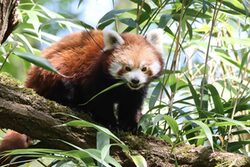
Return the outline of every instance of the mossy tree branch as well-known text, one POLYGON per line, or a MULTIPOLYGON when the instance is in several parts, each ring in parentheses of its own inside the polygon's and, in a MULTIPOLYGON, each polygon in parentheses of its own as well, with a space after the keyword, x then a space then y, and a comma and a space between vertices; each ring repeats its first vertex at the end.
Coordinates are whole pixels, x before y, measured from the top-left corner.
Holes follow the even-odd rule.
MULTIPOLYGON (((9 128, 28 135, 32 138, 41 140, 44 146, 52 148, 56 148, 66 150, 70 149, 68 146, 54 139, 60 139, 81 147, 84 148, 95 148, 95 140, 96 131, 88 128, 75 128, 56 126, 71 120, 72 119, 66 116, 58 113, 64 113, 78 116, 86 120, 91 120, 86 114, 73 112, 68 108, 39 96, 33 91, 22 86, 22 84, 18 83, 13 79, 5 74, 0 74, 0 128, 9 128)), ((132 153, 138 153, 144 156, 150 166, 173 166, 177 163, 181 166, 215 166, 221 164, 228 166, 234 164, 237 166, 250 166, 250 159, 242 155, 223 152, 212 152, 211 149, 203 147, 196 147, 188 145, 185 145, 177 147, 171 152, 172 148, 164 142, 163 142, 151 137, 142 136, 137 136, 126 133, 121 133, 116 135, 128 145, 132 153)), ((111 153, 119 160, 123 166, 131 166, 131 161, 123 154, 121 150, 117 149, 111 153)))

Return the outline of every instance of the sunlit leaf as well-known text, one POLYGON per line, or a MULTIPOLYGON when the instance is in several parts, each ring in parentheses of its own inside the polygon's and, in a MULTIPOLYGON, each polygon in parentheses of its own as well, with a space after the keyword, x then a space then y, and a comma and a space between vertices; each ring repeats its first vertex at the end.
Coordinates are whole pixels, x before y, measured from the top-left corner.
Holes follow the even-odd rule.
POLYGON ((144 157, 140 155, 131 155, 131 157, 136 166, 137 167, 147 167, 147 163, 144 157))
POLYGON ((174 134, 178 135, 179 133, 179 128, 177 123, 176 120, 171 117, 167 115, 164 116, 165 122, 166 120, 168 124, 171 128, 174 133, 174 134))
POLYGON ((30 53, 17 52, 13 52, 16 53, 14 54, 21 58, 31 63, 49 71, 54 72, 64 77, 68 78, 70 76, 66 76, 62 74, 50 64, 48 60, 42 57, 36 56, 30 53))
POLYGON ((208 126, 204 123, 200 121, 196 120, 189 120, 192 122, 200 126, 207 138, 213 151, 214 151, 214 148, 213 143, 214 145, 213 140, 213 135, 211 131, 208 126))

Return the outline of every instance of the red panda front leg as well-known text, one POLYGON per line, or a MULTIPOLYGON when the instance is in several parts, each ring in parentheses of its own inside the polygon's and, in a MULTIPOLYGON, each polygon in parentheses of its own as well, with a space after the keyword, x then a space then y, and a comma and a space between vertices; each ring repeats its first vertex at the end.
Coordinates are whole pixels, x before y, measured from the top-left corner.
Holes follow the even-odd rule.
POLYGON ((141 109, 143 102, 144 97, 144 93, 140 92, 136 92, 135 94, 126 96, 123 97, 123 100, 120 101, 118 105, 118 118, 119 128, 123 130, 128 131, 136 132, 137 130, 138 123, 140 119, 141 115, 141 109))
POLYGON ((117 121, 114 114, 114 104, 107 98, 101 98, 103 99, 99 99, 99 103, 98 100, 94 105, 94 109, 90 111, 94 120, 99 123, 103 125, 108 128, 110 128, 112 129, 117 127, 117 121))
POLYGON ((138 123, 141 115, 141 107, 138 106, 134 104, 129 103, 125 104, 126 103, 121 103, 119 104, 118 121, 119 125, 119 129, 126 131, 129 131, 136 132, 137 130, 138 123))

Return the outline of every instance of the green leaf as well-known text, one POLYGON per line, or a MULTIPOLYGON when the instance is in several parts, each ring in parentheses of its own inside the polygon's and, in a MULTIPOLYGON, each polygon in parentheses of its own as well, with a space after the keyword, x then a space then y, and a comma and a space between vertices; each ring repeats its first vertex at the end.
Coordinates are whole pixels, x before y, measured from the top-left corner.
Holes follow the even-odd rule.
POLYGON ((250 145, 250 140, 244 140, 246 141, 242 141, 230 142, 228 143, 228 147, 227 147, 229 152, 238 152, 238 150, 243 148, 247 145, 250 145))
POLYGON ((230 8, 235 11, 236 11, 241 14, 246 15, 246 10, 245 12, 244 7, 242 3, 241 3, 237 0, 224 0, 222 1, 223 5, 224 5, 230 8))
POLYGON ((146 0, 141 1, 143 0, 129 0, 135 3, 141 7, 142 6, 143 8, 146 12, 146 13, 150 14, 152 10, 151 9, 150 5, 149 4, 144 1, 146 0), (143 4, 143 7, 142 5, 143 4))
POLYGON ((153 125, 157 125, 158 122, 162 120, 163 120, 164 116, 165 115, 159 114, 158 114, 154 117, 153 121, 153 125))
POLYGON ((97 26, 98 29, 102 30, 107 26, 114 22, 115 20, 116 19, 111 19, 107 21, 99 24, 97 26))
POLYGON ((123 19, 119 19, 119 21, 129 26, 129 27, 136 28, 136 26, 137 26, 135 21, 131 18, 121 18, 123 19))
POLYGON ((149 109, 153 108, 155 105, 158 99, 161 92, 162 84, 159 82, 154 88, 149 100, 149 109))
POLYGON ((77 146, 65 141, 61 141, 63 142, 82 152, 86 153, 91 157, 101 164, 107 167, 111 167, 112 164, 114 166, 121 167, 121 165, 113 158, 108 155, 105 158, 105 160, 101 159, 101 151, 96 149, 83 149, 77 146), (109 165, 110 163, 111 165, 109 165))
POLYGON ((171 139, 168 135, 162 135, 159 137, 168 143, 172 145, 173 145, 173 143, 171 139))
POLYGON ((213 136, 211 131, 208 126, 209 125, 207 125, 204 123, 198 120, 189 120, 192 122, 200 126, 207 138, 213 151, 214 151, 213 140, 213 136))
POLYGON ((43 11, 49 18, 54 18, 52 19, 59 18, 65 18, 63 16, 57 13, 50 10, 43 6, 36 3, 36 5, 40 7, 43 11))
POLYGON ((246 14, 249 18, 250 14, 250 1, 248 0, 242 0, 246 13, 246 14))
POLYGON ((92 97, 86 102, 82 104, 78 104, 81 106, 86 105, 100 95, 110 90, 115 88, 124 84, 124 82, 119 82, 117 83, 116 83, 106 88, 98 93, 92 97))
POLYGON ((96 139, 97 137, 97 149, 100 150, 101 150, 101 158, 103 161, 108 154, 109 156, 109 151, 111 146, 110 143, 110 137, 106 134, 102 132, 97 132, 96 139))
POLYGON ((42 57, 36 56, 30 53, 18 52, 14 52, 14 54, 23 59, 31 63, 49 71, 54 72, 66 78, 70 78, 69 77, 62 74, 58 71, 50 64, 48 60, 42 57))
POLYGON ((83 27, 87 29, 95 29, 92 26, 82 21, 73 19, 61 18, 53 18, 49 20, 48 21, 43 23, 41 26, 42 27, 44 27, 46 25, 50 25, 56 23, 65 24, 63 25, 69 26, 75 28, 81 29, 83 27))
POLYGON ((83 1, 84 0, 79 0, 77 7, 79 8, 81 4, 83 1))
POLYGON ((144 157, 140 155, 131 155, 131 157, 136 166, 137 167, 147 167, 147 163, 144 157))
POLYGON ((247 131, 249 134, 250 132, 249 128, 244 125, 245 124, 240 121, 235 120, 230 118, 222 117, 217 117, 217 119, 223 120, 231 123, 235 125, 239 126, 243 129, 247 131))
POLYGON ((41 23, 38 18, 36 14, 32 11, 31 11, 27 13, 29 17, 29 23, 31 23, 32 24, 34 29, 37 34, 37 36, 41 36, 39 34, 39 28, 41 24, 41 23))
POLYGON ((112 10, 107 13, 99 20, 98 25, 104 22, 111 21, 109 20, 115 19, 116 16, 123 13, 129 11, 126 9, 121 9, 119 10, 112 10))
POLYGON ((201 83, 200 90, 200 94, 204 95, 202 97, 202 107, 201 109, 204 113, 204 111, 208 111, 208 106, 209 96, 208 91, 206 86, 207 84, 207 79, 203 77, 201 83))
POLYGON ((172 17, 173 16, 166 14, 162 14, 164 15, 161 15, 159 22, 159 26, 158 24, 159 28, 160 28, 164 29, 167 25, 167 24, 172 17))
POLYGON ((189 39, 191 40, 193 35, 193 29, 191 25, 191 23, 190 25, 188 21, 186 21, 186 23, 189 35, 189 39))
POLYGON ((16 33, 15 35, 21 40, 23 44, 27 51, 32 52, 30 53, 34 54, 33 49, 33 48, 30 43, 27 39, 23 34, 16 33))
POLYGON ((174 34, 172 30, 167 26, 165 26, 164 31, 170 34, 170 35, 174 36, 174 34))
POLYGON ((165 122, 166 120, 168 124, 174 133, 174 134, 178 136, 179 134, 179 128, 177 123, 175 119, 170 116, 166 115, 164 117, 165 122))
POLYGON ((209 84, 206 85, 206 86, 209 90, 211 93, 212 98, 214 103, 215 111, 217 113, 223 115, 224 113, 224 108, 222 102, 221 104, 221 99, 219 94, 215 87, 213 85, 209 84))
POLYGON ((188 85, 191 93, 196 107, 199 113, 200 113, 200 101, 199 96, 193 86, 190 80, 185 76, 188 82, 188 85))
POLYGON ((155 5, 159 7, 160 5, 161 7, 161 1, 159 0, 152 0, 155 5))
MULTIPOLYGON (((105 144, 101 150, 101 159, 104 160, 108 155, 109 157, 110 152, 110 148, 112 145, 111 144, 107 144, 106 146, 105 144)), ((98 140, 97 141, 98 143, 98 140)))
POLYGON ((122 149, 126 149, 126 147, 124 143, 118 138, 109 130, 108 129, 98 125, 92 123, 84 120, 74 120, 69 122, 68 122, 62 125, 63 126, 75 126, 90 127, 95 129, 99 131, 100 132, 104 133, 110 137, 112 139, 117 142, 122 144, 123 146, 124 144, 124 148, 122 149))
MULTIPOLYGON (((240 71, 238 76, 239 78, 241 73, 242 75, 242 70, 245 64, 247 65, 248 60, 247 62, 248 55, 250 58, 250 53, 249 55, 250 51, 250 49, 248 52, 244 54, 245 53, 241 53, 243 54, 240 67, 240 71)), ((242 52, 243 52, 243 51, 242 50, 242 52)))

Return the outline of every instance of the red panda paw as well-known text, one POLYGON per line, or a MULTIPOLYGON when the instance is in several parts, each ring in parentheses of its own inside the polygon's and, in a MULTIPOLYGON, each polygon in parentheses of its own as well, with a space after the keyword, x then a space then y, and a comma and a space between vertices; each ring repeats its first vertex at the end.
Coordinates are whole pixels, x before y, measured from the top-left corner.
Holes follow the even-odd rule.
POLYGON ((30 143, 29 137, 24 134, 21 134, 17 132, 12 130, 8 130, 3 139, 0 145, 0 152, 8 150, 18 149, 27 148, 29 147, 30 143))

